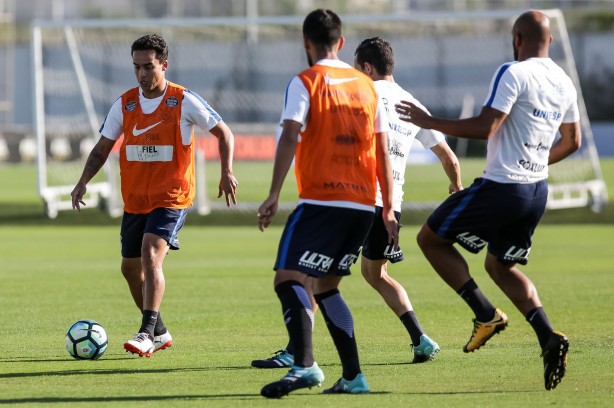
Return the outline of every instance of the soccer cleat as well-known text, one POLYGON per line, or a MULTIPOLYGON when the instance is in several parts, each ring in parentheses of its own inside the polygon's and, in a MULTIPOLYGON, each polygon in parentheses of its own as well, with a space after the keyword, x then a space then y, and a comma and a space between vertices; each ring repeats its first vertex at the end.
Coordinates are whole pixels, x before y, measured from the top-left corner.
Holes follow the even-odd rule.
POLYGON ((365 376, 360 372, 352 381, 348 381, 342 377, 330 388, 323 391, 324 394, 344 393, 353 394, 362 394, 369 393, 370 389, 365 376))
POLYGON ((259 360, 253 360, 251 363, 252 366, 258 368, 280 368, 291 367, 294 363, 294 359, 293 355, 286 350, 279 350, 274 353, 274 356, 267 359, 259 360))
POLYGON ((153 342, 154 346, 154 350, 153 353, 154 353, 160 350, 164 350, 172 345, 173 341, 172 337, 168 331, 167 331, 163 334, 154 336, 153 342))
POLYGON ((544 372, 545 386, 546 390, 551 390, 557 387, 565 375, 567 363, 567 354, 569 346, 569 342, 566 336, 562 333, 554 331, 553 334, 542 351, 542 355, 544 364, 544 372))
POLYGON ((261 395, 267 398, 280 398, 298 389, 305 388, 311 388, 314 386, 320 386, 325 379, 324 374, 315 362, 311 367, 305 367, 293 366, 286 375, 281 380, 265 385, 261 390, 261 395))
POLYGON ((463 348, 463 352, 472 352, 478 349, 482 346, 495 334, 505 329, 508 324, 508 319, 505 313, 497 308, 493 319, 488 322, 480 322, 473 318, 474 326, 473 332, 469 341, 463 348))
POLYGON ((128 352, 141 356, 151 357, 154 351, 154 344, 150 336, 146 333, 136 333, 132 339, 124 343, 124 349, 128 352))
POLYGON ((414 356, 412 364, 423 363, 434 359, 436 353, 440 351, 439 345, 425 334, 421 334, 419 346, 413 347, 414 356))

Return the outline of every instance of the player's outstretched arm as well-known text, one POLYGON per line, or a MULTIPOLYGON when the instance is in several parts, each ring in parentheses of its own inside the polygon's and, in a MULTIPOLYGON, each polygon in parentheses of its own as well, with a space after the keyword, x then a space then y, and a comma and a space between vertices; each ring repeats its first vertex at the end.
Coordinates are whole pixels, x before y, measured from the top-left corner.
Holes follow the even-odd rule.
POLYGON ((277 147, 270 190, 269 195, 261 205, 258 210, 258 226, 262 232, 271 222, 278 208, 279 195, 282 187, 295 155, 298 137, 302 124, 292 120, 284 120, 282 133, 277 147))
POLYGON ((234 150, 234 135, 228 126, 222 120, 216 124, 209 132, 218 139, 218 146, 221 168, 221 173, 217 198, 220 198, 224 194, 227 206, 231 207, 231 202, 235 205, 237 204, 236 193, 238 182, 234 176, 232 170, 234 150))
POLYGON ((471 118, 451 120, 432 117, 425 111, 413 103, 406 101, 402 101, 394 107, 401 120, 415 124, 424 129, 434 129, 451 136, 471 139, 486 140, 493 135, 506 118, 507 114, 487 106, 483 107, 479 115, 471 118))
POLYGON ((446 141, 442 141, 431 148, 432 152, 438 157, 447 176, 450 181, 449 188, 449 194, 452 194, 463 189, 462 184, 460 164, 456 156, 449 146, 446 141))
POLYGON ((72 208, 80 211, 81 205, 85 205, 83 198, 87 190, 86 185, 98 172, 102 167, 106 161, 116 141, 101 136, 99 140, 90 153, 87 159, 81 176, 71 193, 72 201, 72 208))

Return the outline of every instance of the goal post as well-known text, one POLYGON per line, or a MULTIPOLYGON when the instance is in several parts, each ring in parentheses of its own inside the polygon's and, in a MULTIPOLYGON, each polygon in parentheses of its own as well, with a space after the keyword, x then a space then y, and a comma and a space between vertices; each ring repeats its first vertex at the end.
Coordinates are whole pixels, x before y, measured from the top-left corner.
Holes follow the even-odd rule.
MULTIPOLYGON (((235 132, 237 148, 248 138, 273 138, 283 104, 283 92, 289 80, 306 67, 305 55, 301 45, 303 16, 209 18, 36 21, 32 23, 33 82, 35 106, 35 130, 38 148, 38 189, 51 217, 70 206, 68 194, 80 175, 84 159, 80 147, 98 138, 98 129, 113 102, 126 90, 136 86, 130 58, 130 45, 138 36, 155 32, 165 37, 170 47, 168 79, 186 86, 206 99, 235 132), (52 146, 70 146, 70 154, 54 153, 52 146), (235 129, 247 129, 243 135, 235 129)), ((340 59, 351 63, 355 47, 365 38, 379 36, 391 42, 395 53, 395 80, 438 116, 455 117, 477 114, 488 92, 489 81, 497 66, 512 59, 510 31, 514 20, 522 11, 502 10, 459 13, 410 13, 342 16, 345 46, 340 52, 340 59)), ((550 50, 551 57, 569 74, 577 87, 582 120, 583 146, 568 159, 551 167, 549 209, 589 206, 597 210, 607 202, 607 193, 593 139, 563 16, 559 10, 544 10, 550 17, 554 40, 550 50)), ((105 171, 88 185, 93 207, 102 201, 114 216, 121 212, 117 164, 112 159, 106 164, 105 171)), ((225 206, 214 201, 205 190, 204 160, 211 152, 202 152, 197 161, 197 206, 204 213, 225 206)), ((438 204, 415 202, 409 197, 403 209, 422 208, 438 204)), ((251 211, 256 203, 241 202, 236 210, 251 211)), ((250 155, 235 154, 236 165, 242 160, 260 160, 250 155)), ((459 155, 468 147, 460 143, 459 155)), ((260 154, 268 161, 273 155, 260 154)))

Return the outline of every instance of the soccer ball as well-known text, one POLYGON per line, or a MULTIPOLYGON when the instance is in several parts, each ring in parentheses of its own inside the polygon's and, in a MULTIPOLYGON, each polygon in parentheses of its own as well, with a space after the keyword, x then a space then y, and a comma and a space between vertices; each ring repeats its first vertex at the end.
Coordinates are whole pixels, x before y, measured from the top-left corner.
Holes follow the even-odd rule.
POLYGON ((108 343, 107 335, 105 329, 96 321, 88 319, 76 321, 69 329, 66 334, 66 348, 70 355, 77 359, 87 359, 96 360, 102 356, 106 350, 108 343))

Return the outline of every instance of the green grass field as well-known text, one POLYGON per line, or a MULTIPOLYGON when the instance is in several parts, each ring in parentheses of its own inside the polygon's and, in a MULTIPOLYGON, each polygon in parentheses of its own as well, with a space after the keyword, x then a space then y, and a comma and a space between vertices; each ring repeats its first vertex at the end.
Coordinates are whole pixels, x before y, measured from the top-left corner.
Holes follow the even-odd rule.
MULTIPOLYGON (((44 206, 37 192, 37 179, 35 165, 0 165, 0 225, 60 225, 72 224, 77 225, 90 224, 105 225, 116 222, 96 209, 87 209, 84 213, 89 217, 83 217, 72 211, 64 211, 59 214, 57 220, 49 220, 44 217, 44 206)), ((405 191, 405 202, 441 202, 447 197, 447 179, 439 163, 423 165, 412 165, 408 167, 405 191)), ((260 203, 265 199, 269 189, 272 169, 272 162, 242 162, 235 162, 234 171, 239 183, 237 198, 239 202, 260 203)), ((589 208, 549 211, 544 218, 544 223, 576 223, 580 222, 601 223, 614 223, 614 205, 609 205, 600 213, 593 213, 589 208)), ((218 214, 214 217, 193 216, 191 222, 203 225, 217 224, 222 225, 234 224, 247 225, 255 223, 255 210, 253 213, 243 214, 235 212, 218 214)), ((481 175, 484 164, 483 159, 461 159, 461 165, 464 185, 469 186, 473 179, 481 175)), ((206 176, 208 197, 213 201, 224 202, 215 198, 219 176, 219 163, 210 161, 207 165, 206 176)), ((610 195, 614 194, 614 157, 601 160, 602 171, 610 195)), ((292 169, 285 182, 280 201, 291 203, 296 202, 296 185, 292 169)), ((421 224, 431 211, 404 211, 403 220, 404 224, 421 224)), ((71 184, 77 181, 81 170, 80 166, 73 166, 67 177, 71 184)), ((283 223, 283 217, 275 222, 283 223)))
MULTIPOLYGON (((533 277, 553 324, 567 334, 571 341, 568 375, 556 391, 544 391, 540 351, 530 326, 482 271, 483 256, 468 256, 476 280, 497 306, 509 313, 510 327, 476 353, 464 354, 461 349, 471 333, 471 313, 459 297, 436 276, 413 244, 417 226, 406 226, 401 237, 407 260, 391 268, 391 272, 407 289, 424 328, 443 348, 434 362, 412 366, 408 337, 399 321, 361 277, 358 268, 340 287, 354 314, 362 366, 373 392, 362 396, 321 395, 321 389, 301 390, 279 401, 268 401, 258 395, 261 386, 282 376, 285 370, 259 370, 248 367, 251 359, 262 358, 285 345, 286 335, 278 301, 272 289, 272 265, 281 228, 274 227, 262 233, 254 227, 213 227, 189 225, 181 233, 182 249, 168 256, 165 266, 167 290, 163 306, 164 320, 174 336, 174 346, 147 359, 123 353, 122 345, 138 327, 140 318, 119 270, 118 226, 0 226, 4 244, 0 247, 0 269, 2 322, 0 348, 0 403, 21 406, 147 406, 155 403, 165 407, 210 406, 426 407, 527 406, 597 407, 610 405, 614 397, 614 324, 611 319, 614 290, 614 254, 610 249, 614 227, 601 225, 545 225, 538 228, 530 263, 523 270, 533 277), (98 361, 73 361, 64 348, 64 332, 75 320, 93 317, 106 327, 110 341, 106 354, 98 361)), ((315 354, 327 377, 324 386, 330 386, 341 375, 338 358, 322 319, 317 316, 314 339, 315 354)))
MULTIPOLYGON (((510 327, 472 355, 461 352, 472 330, 470 310, 459 297, 438 278, 416 247, 415 236, 425 214, 403 216, 405 226, 400 237, 407 260, 390 268, 392 273, 407 289, 424 329, 443 347, 434 362, 412 366, 408 337, 400 322, 361 277, 357 265, 352 276, 344 280, 341 289, 354 314, 362 366, 373 392, 363 396, 321 395, 321 389, 301 390, 279 401, 269 401, 259 396, 260 387, 285 375, 285 370, 257 370, 248 366, 252 359, 266 357, 287 343, 280 307, 272 287, 272 266, 281 229, 277 224, 262 234, 256 227, 255 214, 200 217, 192 213, 181 233, 182 249, 168 256, 165 266, 167 289, 162 311, 176 343, 148 360, 124 353, 121 345, 138 329, 140 317, 119 270, 119 221, 94 210, 61 213, 56 220, 46 220, 37 194, 34 166, 0 166, 0 263, 0 405, 33 406, 97 406, 138 407, 156 404, 163 407, 212 406, 425 407, 545 407, 606 407, 614 401, 614 322, 610 320, 614 295, 614 253, 611 249, 614 232, 612 204, 600 215, 583 209, 549 212, 536 232, 530 263, 523 270, 533 279, 553 323, 571 339, 568 375, 556 391, 544 391, 539 347, 530 326, 482 271, 483 255, 467 255, 475 279, 492 301, 510 316, 510 327), (74 320, 94 318, 106 327, 110 343, 106 354, 98 361, 74 361, 65 350, 64 334, 74 320)), ((445 191, 445 177, 436 164, 410 169, 407 196, 422 201, 438 200, 445 191)), ((262 201, 268 189, 271 166, 266 163, 240 163, 235 170, 240 182, 239 200, 262 201)), ((317 316, 314 339, 315 357, 327 376, 324 386, 329 388, 341 374, 339 361, 322 318, 317 316)), ((466 185, 482 170, 480 159, 462 162, 466 185)), ((610 193, 614 192, 614 159, 602 161, 610 193)), ((289 176, 282 200, 295 201, 295 185, 289 176)), ((216 187, 217 163, 209 163, 209 191, 216 187)), ((280 213, 276 222, 281 225, 286 217, 280 213)))

